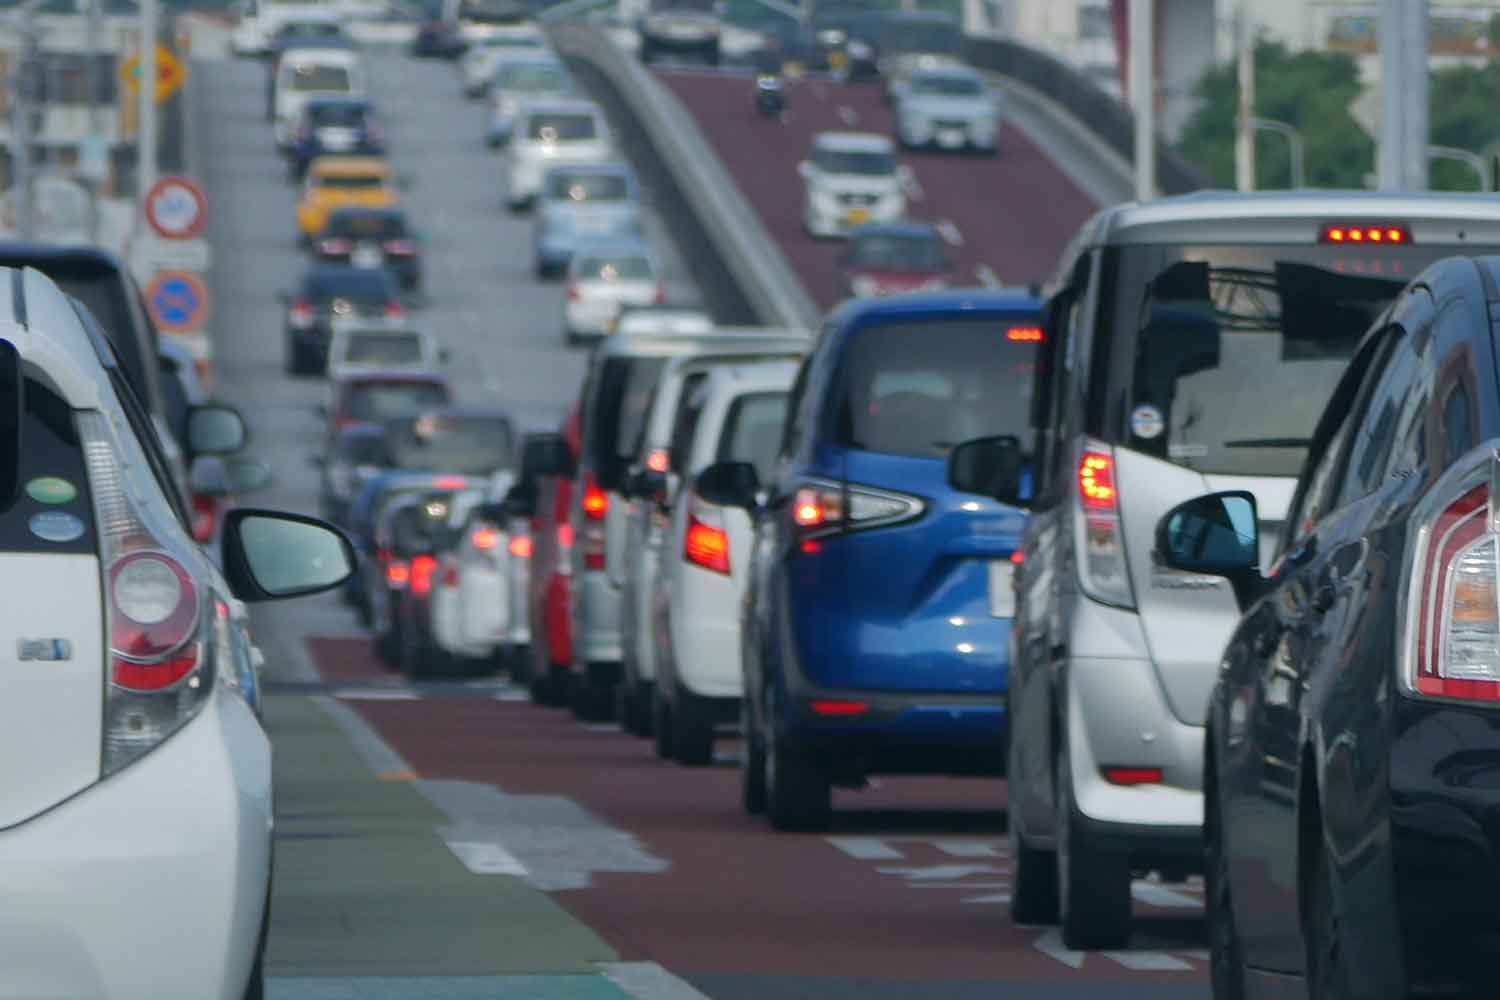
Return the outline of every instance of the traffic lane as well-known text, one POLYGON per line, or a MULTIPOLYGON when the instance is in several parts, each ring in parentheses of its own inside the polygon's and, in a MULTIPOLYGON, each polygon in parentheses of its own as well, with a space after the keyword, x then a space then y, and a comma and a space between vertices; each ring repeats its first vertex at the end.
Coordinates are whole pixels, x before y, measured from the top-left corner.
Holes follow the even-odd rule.
MULTIPOLYGON (((845 296, 845 283, 837 262, 843 247, 842 241, 816 241, 802 227, 802 182, 796 170, 818 132, 854 129, 894 136, 894 120, 877 84, 850 84, 818 79, 788 81, 788 110, 780 120, 766 118, 752 108, 749 77, 680 69, 658 70, 659 77, 688 110, 819 306, 829 307, 845 296)), ((1097 207, 1094 201, 1053 163, 1042 148, 1016 127, 1002 120, 997 156, 902 150, 900 160, 911 167, 917 182, 908 193, 910 216, 945 225, 958 284, 1024 284, 1048 278, 1069 238, 1097 207)))
MULTIPOLYGON (((1065 952, 1053 930, 1014 927, 1006 909, 1010 868, 1003 821, 1004 782, 984 779, 878 779, 868 791, 835 791, 835 823, 827 836, 775 834, 762 818, 747 817, 739 806, 739 776, 728 741, 721 742, 721 766, 691 770, 654 759, 649 743, 625 736, 612 726, 581 726, 564 713, 408 681, 376 665, 361 643, 324 639, 311 652, 321 672, 424 779, 451 779, 497 786, 508 795, 564 795, 633 837, 671 866, 659 874, 596 874, 594 888, 558 893, 560 902, 630 960, 650 960, 692 977, 818 977, 830 995, 855 992, 852 984, 877 978, 907 983, 891 996, 947 996, 931 984, 973 982, 1031 984, 1041 996, 1055 983, 1148 990, 1140 996, 1202 997, 1204 936, 1198 887, 1137 886, 1139 922, 1132 950, 1107 957, 1065 952)), ((738 995, 760 996, 742 982, 738 995)), ((1124 991, 1076 995, 1125 996, 1124 991)))

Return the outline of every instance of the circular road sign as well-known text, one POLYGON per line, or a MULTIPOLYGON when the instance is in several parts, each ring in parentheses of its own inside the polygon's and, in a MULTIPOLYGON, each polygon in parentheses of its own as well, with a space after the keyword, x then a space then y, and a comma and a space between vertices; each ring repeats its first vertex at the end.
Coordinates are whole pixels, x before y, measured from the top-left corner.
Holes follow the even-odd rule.
POLYGON ((153 319, 159 329, 169 333, 184 333, 200 329, 208 317, 209 295, 206 285, 196 274, 184 271, 163 271, 157 273, 145 290, 145 297, 153 319))
POLYGON ((202 189, 187 177, 169 176, 158 180, 146 194, 145 213, 148 224, 159 236, 169 239, 188 239, 199 235, 205 226, 208 210, 207 198, 202 189))

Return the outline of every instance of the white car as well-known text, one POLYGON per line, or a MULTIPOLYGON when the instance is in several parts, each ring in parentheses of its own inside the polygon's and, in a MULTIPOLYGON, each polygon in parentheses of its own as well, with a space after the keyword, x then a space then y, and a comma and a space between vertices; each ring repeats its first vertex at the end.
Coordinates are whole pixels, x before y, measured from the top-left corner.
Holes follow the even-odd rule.
POLYGON ((503 499, 514 479, 508 475, 498 478, 486 501, 469 509, 448 549, 440 557, 431 606, 433 640, 438 649, 456 661, 506 660, 530 642, 524 602, 529 582, 531 536, 528 519, 507 513, 503 499))
POLYGON ((738 721, 743 683, 740 634, 740 608, 746 589, 753 532, 748 511, 709 503, 695 489, 694 478, 714 463, 747 463, 755 468, 760 482, 770 482, 781 440, 787 397, 797 373, 797 364, 786 361, 716 368, 687 402, 674 446, 687 452, 680 463, 686 478, 674 501, 662 551, 660 571, 652 606, 658 677, 652 711, 657 744, 683 765, 710 764, 717 725, 738 721))
POLYGON ((843 132, 824 132, 815 136, 810 157, 798 166, 804 185, 803 223, 807 232, 816 237, 842 237, 855 227, 872 222, 892 222, 904 217, 907 206, 905 190, 909 175, 897 162, 894 146, 888 137, 873 133, 843 132))
MULTIPOLYGON (((113 358, 99 353, 69 299, 43 274, 6 270, 0 286, 0 394, 15 403, 20 418, 0 444, 1 477, 8 486, 0 560, 4 567, 4 698, 0 700, 0 748, 13 763, 0 783, 0 878, 7 890, 0 912, 4 994, 16 997, 147 997, 174 1000, 260 998, 264 989, 262 946, 271 881, 273 804, 270 742, 252 705, 256 654, 234 604, 328 590, 348 577, 355 555, 341 535, 313 519, 245 508, 228 513, 223 530, 224 571, 194 542, 158 442, 113 358), (171 958, 162 960, 163 932, 171 934, 171 958)), ((246 430, 238 412, 207 403, 188 411, 187 445, 198 454, 227 454, 244 446, 246 430)))
POLYGON ((476 98, 484 95, 500 63, 511 55, 546 55, 550 52, 545 35, 534 24, 521 25, 498 27, 469 45, 460 59, 459 68, 465 95, 476 98))
POLYGON ((628 307, 620 312, 611 332, 631 335, 644 334, 667 336, 699 336, 713 333, 716 326, 711 316, 700 310, 668 306, 628 307))
POLYGON ((345 321, 336 318, 333 323, 328 362, 328 375, 331 383, 356 372, 406 370, 431 371, 441 366, 448 355, 431 334, 400 321, 386 322, 357 319, 345 321))
POLYGON ((279 60, 273 96, 274 134, 277 147, 285 149, 290 143, 305 106, 311 98, 319 96, 364 97, 367 92, 364 72, 358 53, 343 49, 308 49, 289 50, 279 60))
POLYGON ((920 69, 914 72, 896 99, 897 137, 904 147, 935 146, 944 150, 973 149, 989 153, 996 152, 999 126, 999 100, 982 74, 968 66, 955 65, 920 69))
POLYGON ((618 244, 603 244, 576 252, 568 267, 564 311, 564 326, 567 341, 571 344, 608 335, 616 317, 624 307, 658 304, 664 301, 665 295, 656 258, 642 243, 629 242, 618 244))
POLYGON ((526 100, 566 99, 574 94, 575 88, 567 69, 554 55, 530 52, 525 49, 501 55, 489 80, 488 95, 490 119, 486 134, 487 144, 495 149, 508 142, 514 132, 516 116, 526 100))
POLYGON ((230 38, 231 52, 243 56, 260 56, 268 52, 271 41, 285 22, 293 20, 322 17, 327 8, 322 3, 293 0, 242 0, 233 7, 238 18, 230 38))
POLYGON ((550 167, 563 163, 601 163, 615 159, 614 147, 603 115, 598 106, 589 101, 544 99, 524 102, 516 114, 516 128, 506 151, 508 180, 507 198, 510 208, 518 211, 527 208, 540 192, 545 174, 550 167))

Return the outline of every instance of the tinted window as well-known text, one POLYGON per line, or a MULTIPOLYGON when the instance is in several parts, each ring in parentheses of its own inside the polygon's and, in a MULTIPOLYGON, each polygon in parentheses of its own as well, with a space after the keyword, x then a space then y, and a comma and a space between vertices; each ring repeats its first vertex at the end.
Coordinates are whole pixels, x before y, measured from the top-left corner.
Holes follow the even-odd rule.
POLYGON ((190 404, 186 387, 177 372, 175 364, 163 363, 161 374, 161 383, 164 411, 163 415, 171 432, 180 443, 186 441, 187 413, 190 404))
POLYGON ((94 552, 96 547, 92 505, 81 445, 72 410, 62 399, 41 383, 26 378, 24 386, 24 406, 19 432, 22 445, 18 457, 17 482, 20 487, 9 506, 0 508, 0 552, 94 552), (80 519, 85 530, 78 539, 65 542, 44 541, 31 530, 30 521, 34 516, 48 512, 68 514, 80 519), (63 504, 44 504, 32 499, 24 489, 25 484, 38 477, 59 478, 75 487, 75 497, 63 504))
POLYGON ((138 294, 122 273, 102 262, 29 260, 19 257, 4 261, 9 266, 33 266, 44 272, 55 281, 64 293, 76 299, 85 306, 118 355, 120 364, 139 397, 154 406, 159 405, 160 391, 154 331, 150 326, 143 307, 132 306, 131 297, 138 294))
POLYGON ((674 416, 669 447, 669 467, 674 473, 683 474, 686 470, 694 435, 706 401, 704 388, 708 373, 701 372, 688 375, 683 381, 677 412, 674 416))
POLYGON ((1398 439, 1410 440, 1412 418, 1416 415, 1417 447, 1421 448, 1420 431, 1425 409, 1424 350, 1431 338, 1396 333, 1394 349, 1368 399, 1358 411, 1361 415, 1353 430, 1348 459, 1335 507, 1340 507, 1376 491, 1386 479, 1388 464, 1398 439))
POLYGON ((337 212, 332 215, 325 231, 328 235, 352 238, 381 240, 405 238, 407 233, 403 215, 392 213, 358 212, 337 212))
POLYGON ((365 121, 366 109, 364 105, 349 103, 322 103, 309 105, 308 116, 314 127, 340 127, 355 128, 362 127, 365 121))
POLYGON ((587 430, 591 462, 597 482, 604 489, 613 490, 634 453, 665 359, 616 357, 606 360, 600 375, 587 430))
POLYGON ((362 430, 341 435, 336 441, 333 449, 335 456, 351 464, 363 464, 382 465, 387 461, 383 435, 362 430))
POLYGON ((342 359, 346 363, 372 365, 412 365, 423 361, 423 345, 420 333, 399 331, 387 332, 364 331, 346 335, 342 359))
POLYGON ((568 202, 578 202, 617 201, 626 199, 629 194, 628 180, 617 174, 569 172, 552 175, 549 179, 548 198, 568 202))
POLYGON ((370 175, 332 175, 316 177, 313 182, 316 187, 341 190, 354 190, 377 189, 385 186, 386 180, 381 174, 370 175))
POLYGON ((937 269, 943 266, 944 256, 939 238, 934 234, 899 234, 877 233, 857 235, 853 240, 848 259, 853 266, 865 268, 898 270, 911 269, 937 269))
POLYGON ((304 296, 316 302, 325 302, 334 298, 345 298, 359 302, 382 302, 396 297, 396 289, 390 276, 382 271, 350 268, 346 270, 314 272, 305 279, 304 296))
POLYGON ((502 66, 496 77, 496 84, 500 89, 532 94, 562 93, 568 90, 568 77, 561 67, 550 64, 524 63, 511 63, 502 66))
POLYGON ((980 81, 972 77, 955 75, 923 75, 914 77, 911 83, 910 92, 914 95, 956 97, 978 97, 983 95, 984 89, 980 81))
POLYGON ((612 255, 608 256, 592 256, 580 258, 575 270, 576 277, 583 280, 614 281, 618 280, 637 281, 651 280, 654 276, 654 271, 649 258, 637 255, 612 255))
POLYGON ((296 67, 291 75, 290 86, 293 91, 347 91, 351 89, 350 73, 347 68, 341 66, 313 65, 304 64, 296 67))
POLYGON ((826 149, 817 149, 814 153, 813 159, 818 168, 827 173, 875 176, 887 176, 895 171, 895 159, 889 152, 873 152, 837 151, 826 149))
POLYGON ((449 414, 430 414, 398 425, 392 429, 388 439, 393 468, 407 470, 427 470, 446 473, 485 475, 510 467, 513 460, 512 430, 508 419, 496 416, 449 414))
POLYGON ((1028 454, 1031 450, 1030 401, 1038 343, 1008 339, 1008 331, 1020 324, 999 319, 961 321, 901 321, 866 327, 855 331, 847 344, 836 413, 836 437, 841 444, 861 450, 926 458, 942 458, 953 445, 977 437, 1001 434, 1019 435, 1028 454))
POLYGON ((962 47, 962 36, 957 23, 946 19, 933 20, 897 17, 889 17, 880 32, 880 36, 884 50, 890 53, 913 52, 926 52, 944 54, 958 54, 962 47))
POLYGON ((431 383, 402 382, 374 383, 363 382, 350 387, 346 401, 346 411, 349 417, 361 421, 374 421, 403 416, 449 403, 449 394, 442 386, 431 383))
POLYGON ((787 393, 765 393, 739 397, 732 405, 724 425, 717 451, 717 459, 749 462, 756 467, 760 483, 768 483, 773 473, 787 408, 787 393))
POLYGON ((590 114, 574 113, 549 113, 532 115, 529 120, 526 133, 529 139, 551 142, 592 140, 597 137, 598 131, 594 117, 590 114))
POLYGON ((1111 334, 1101 361, 1108 366, 1108 380, 1094 380, 1090 404, 1094 432, 1139 451, 1208 474, 1296 476, 1304 462, 1308 438, 1360 337, 1411 277, 1452 250, 1434 246, 1371 247, 1218 245, 1132 247, 1108 251, 1100 323, 1111 334), (1268 387, 1275 387, 1274 405, 1269 405, 1268 387))

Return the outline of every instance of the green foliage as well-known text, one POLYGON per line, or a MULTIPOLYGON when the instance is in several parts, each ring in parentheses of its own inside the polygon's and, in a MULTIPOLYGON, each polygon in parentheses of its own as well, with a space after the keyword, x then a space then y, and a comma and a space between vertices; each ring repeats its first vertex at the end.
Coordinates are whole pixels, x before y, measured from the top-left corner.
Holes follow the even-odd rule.
MULTIPOLYGON (((1491 148, 1500 144, 1500 121, 1495 110, 1500 103, 1500 63, 1490 62, 1482 66, 1454 66, 1431 73, 1429 89, 1430 111, 1429 125, 1431 140, 1434 145, 1455 147, 1487 155, 1491 148)), ((1460 163, 1437 161, 1431 166, 1430 187, 1435 190, 1475 190, 1478 180, 1472 168, 1460 163)))
MULTIPOLYGON (((1255 116, 1287 123, 1298 129, 1305 145, 1306 185, 1315 188, 1363 188, 1374 163, 1374 143, 1353 118, 1349 107, 1362 91, 1355 62, 1349 54, 1306 51, 1293 53, 1279 43, 1261 41, 1255 48, 1256 79, 1255 116)), ((1209 69, 1194 90, 1202 103, 1187 123, 1177 149, 1202 170, 1212 186, 1234 186, 1234 129, 1239 94, 1233 64, 1209 69)), ((1256 182, 1259 189, 1288 188, 1291 183, 1290 155, 1286 138, 1259 130, 1256 139, 1256 182)))

